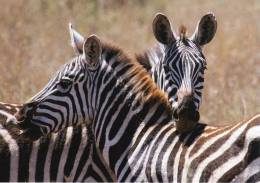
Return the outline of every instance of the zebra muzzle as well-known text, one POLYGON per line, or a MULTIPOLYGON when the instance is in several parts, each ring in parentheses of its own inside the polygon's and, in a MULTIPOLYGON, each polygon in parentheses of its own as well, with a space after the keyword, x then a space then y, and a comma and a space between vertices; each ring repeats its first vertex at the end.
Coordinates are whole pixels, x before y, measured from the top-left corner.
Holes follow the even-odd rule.
POLYGON ((191 131, 195 128, 199 121, 200 117, 200 115, 198 111, 187 108, 182 108, 175 110, 173 114, 173 117, 176 123, 176 127, 179 132, 182 133, 186 133, 191 131))

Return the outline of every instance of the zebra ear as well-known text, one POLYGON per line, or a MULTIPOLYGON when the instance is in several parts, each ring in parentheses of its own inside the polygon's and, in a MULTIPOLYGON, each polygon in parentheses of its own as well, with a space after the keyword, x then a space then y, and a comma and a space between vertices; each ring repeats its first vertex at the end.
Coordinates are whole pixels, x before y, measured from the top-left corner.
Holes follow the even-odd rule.
POLYGON ((171 25, 168 19, 164 14, 158 13, 157 13, 153 21, 153 32, 156 39, 160 42, 166 45, 168 45, 176 40, 175 36, 171 28, 171 25))
POLYGON ((71 23, 69 23, 69 29, 71 41, 71 44, 74 50, 77 54, 82 54, 83 52, 82 47, 83 49, 84 37, 73 28, 71 23))
POLYGON ((213 13, 209 13, 205 15, 204 15, 198 23, 196 30, 193 35, 191 39, 196 43, 201 46, 202 46, 210 42, 213 38, 216 32, 217 28, 217 21, 213 13))
POLYGON ((101 45, 99 38, 95 35, 90 35, 92 36, 88 37, 84 43, 83 48, 83 55, 88 66, 93 67, 95 67, 101 59, 101 54, 102 50, 101 45))

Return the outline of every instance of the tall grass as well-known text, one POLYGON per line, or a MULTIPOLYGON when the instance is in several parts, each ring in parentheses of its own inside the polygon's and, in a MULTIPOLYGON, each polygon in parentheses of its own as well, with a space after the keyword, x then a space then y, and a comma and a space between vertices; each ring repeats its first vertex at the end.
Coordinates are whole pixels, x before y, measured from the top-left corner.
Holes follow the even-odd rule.
POLYGON ((68 22, 72 22, 78 30, 86 35, 93 33, 110 40, 125 48, 132 54, 153 46, 156 42, 152 34, 151 23, 156 12, 163 12, 171 19, 173 28, 177 29, 182 23, 188 27, 190 36, 193 32, 198 20, 208 11, 214 12, 218 21, 218 28, 216 36, 210 44, 205 46, 204 51, 208 64, 206 75, 201 114, 202 121, 221 125, 239 121, 249 117, 260 111, 260 13, 260 1, 253 1, 233 0, 228 1, 220 0, 216 1, 206 0, 183 1, 163 0, 134 0, 130 1, 124 0, 81 0, 77 1, 69 0, 58 1, 44 0, 12 0, 1 2, 0 13, 0 53, 1 57, 0 66, 0 100, 8 102, 24 102, 42 88, 56 70, 74 54, 69 42, 68 22))

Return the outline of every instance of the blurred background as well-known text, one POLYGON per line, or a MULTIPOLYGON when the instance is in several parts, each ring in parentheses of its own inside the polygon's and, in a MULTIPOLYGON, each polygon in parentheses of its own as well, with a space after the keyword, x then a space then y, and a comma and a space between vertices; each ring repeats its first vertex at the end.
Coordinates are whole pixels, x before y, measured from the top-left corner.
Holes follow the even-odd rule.
POLYGON ((228 1, 222 0, 215 1, 207 0, 177 0, 80 0, 76 1, 72 0, 55 1, 51 0, 11 0, 1 1, 0 14, 0 74, 0 101, 15 103, 24 102, 39 91, 47 82, 59 67, 71 58, 74 54, 70 44, 68 28, 68 23, 72 22, 76 29, 86 36, 92 33, 112 41, 124 48, 131 54, 138 53, 156 44, 152 31, 152 21, 155 14, 161 12, 167 15, 172 22, 172 26, 176 29, 182 24, 187 26, 189 36, 193 33, 198 20, 207 12, 211 11, 215 13, 218 23, 217 33, 212 42, 205 46, 204 51, 208 64, 208 69, 205 76, 205 86, 201 111, 201 120, 207 123, 218 125, 231 124, 248 118, 260 111, 260 1, 256 0, 247 1, 241 0, 232 0, 228 1))

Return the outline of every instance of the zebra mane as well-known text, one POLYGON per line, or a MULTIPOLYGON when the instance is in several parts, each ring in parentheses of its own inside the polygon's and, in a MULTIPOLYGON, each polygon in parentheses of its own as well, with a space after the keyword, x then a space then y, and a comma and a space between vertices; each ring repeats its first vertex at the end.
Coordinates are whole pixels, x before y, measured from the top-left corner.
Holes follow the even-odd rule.
POLYGON ((150 50, 148 50, 142 53, 135 54, 135 56, 137 60, 147 71, 147 72, 151 72, 150 71, 152 67, 151 63, 149 61, 148 53, 146 53, 150 50))
POLYGON ((152 68, 156 65, 159 64, 160 60, 162 60, 164 56, 164 46, 162 44, 158 44, 152 48, 146 50, 142 53, 136 54, 135 56, 138 62, 150 73, 152 68))
MULTIPOLYGON (((102 55, 105 56, 105 60, 109 63, 110 60, 115 60, 120 64, 126 64, 128 69, 127 69, 126 73, 130 75, 133 86, 134 86, 133 91, 134 91, 140 95, 145 102, 152 101, 157 101, 164 105, 166 109, 169 114, 171 112, 171 108, 166 94, 160 90, 157 86, 153 81, 151 77, 143 65, 147 62, 142 63, 136 59, 129 57, 122 49, 117 46, 114 46, 114 44, 108 43, 101 41, 102 49, 102 55)), ((147 67, 149 66, 148 64, 147 67)))
MULTIPOLYGON (((9 114, 7 115, 3 113, 0 113, 0 129, 4 129, 8 131, 8 132, 12 137, 14 139, 19 140, 19 142, 28 142, 28 139, 26 139, 22 136, 19 136, 20 132, 20 130, 18 126, 14 123, 15 122, 8 119, 9 117, 7 116, 11 115, 9 116, 13 115, 8 113, 9 112, 5 112, 9 114)), ((0 141, 0 147, 1 145, 1 139, 0 141)))
POLYGON ((182 40, 186 39, 186 36, 187 30, 186 26, 182 25, 179 27, 179 34, 180 40, 182 40))
MULTIPOLYGON (((19 133, 20 131, 17 125, 16 124, 16 119, 14 116, 14 114, 18 111, 21 106, 13 104, 3 103, 5 102, 0 102, 0 129, 4 129, 8 131, 8 132, 12 137, 13 138, 19 140, 19 142, 25 141, 25 139, 21 138, 19 138, 19 133)), ((0 140, 0 148, 1 150, 1 146, 2 140, 0 140)))

